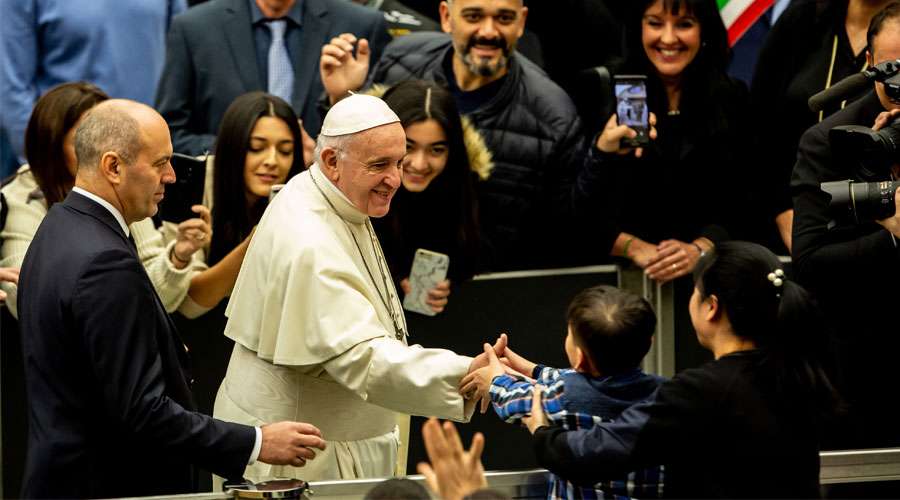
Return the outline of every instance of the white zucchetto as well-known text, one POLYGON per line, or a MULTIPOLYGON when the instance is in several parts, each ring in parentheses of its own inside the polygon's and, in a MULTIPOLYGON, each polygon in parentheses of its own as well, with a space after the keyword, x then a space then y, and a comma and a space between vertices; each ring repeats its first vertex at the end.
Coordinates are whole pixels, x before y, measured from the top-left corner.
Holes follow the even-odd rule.
POLYGON ((322 135, 331 137, 352 134, 387 124, 399 122, 399 118, 382 99, 373 96, 360 94, 352 94, 335 104, 326 115, 320 133, 322 135))

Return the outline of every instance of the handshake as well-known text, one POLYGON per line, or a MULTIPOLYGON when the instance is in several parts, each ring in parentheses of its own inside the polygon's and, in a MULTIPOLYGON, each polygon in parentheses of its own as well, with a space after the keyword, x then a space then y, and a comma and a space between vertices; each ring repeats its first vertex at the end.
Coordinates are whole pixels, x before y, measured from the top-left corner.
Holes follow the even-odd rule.
POLYGON ((485 413, 490 405, 491 399, 489 392, 493 379, 499 375, 507 374, 533 381, 531 377, 536 364, 520 356, 508 347, 508 336, 503 332, 492 347, 488 342, 483 345, 484 352, 475 357, 469 367, 467 375, 463 377, 459 385, 459 393, 467 400, 480 401, 480 413, 485 413))

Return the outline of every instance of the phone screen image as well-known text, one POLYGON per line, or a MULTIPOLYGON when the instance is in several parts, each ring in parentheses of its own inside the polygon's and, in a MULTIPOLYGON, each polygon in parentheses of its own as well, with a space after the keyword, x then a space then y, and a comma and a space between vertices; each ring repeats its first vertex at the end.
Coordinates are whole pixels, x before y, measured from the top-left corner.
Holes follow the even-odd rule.
POLYGON ((616 111, 618 124, 627 126, 638 132, 638 136, 630 141, 634 143, 646 143, 649 126, 649 110, 647 104, 647 98, 646 85, 644 79, 630 78, 617 78, 614 87, 616 99, 616 111))

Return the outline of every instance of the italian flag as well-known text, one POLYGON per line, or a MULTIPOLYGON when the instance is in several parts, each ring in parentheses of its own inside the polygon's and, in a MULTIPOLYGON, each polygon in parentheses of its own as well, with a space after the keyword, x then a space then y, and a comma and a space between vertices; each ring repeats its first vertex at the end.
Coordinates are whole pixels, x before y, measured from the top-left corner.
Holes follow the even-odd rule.
POLYGON ((733 46, 740 38, 773 4, 775 0, 717 0, 721 15, 728 32, 729 45, 733 46))

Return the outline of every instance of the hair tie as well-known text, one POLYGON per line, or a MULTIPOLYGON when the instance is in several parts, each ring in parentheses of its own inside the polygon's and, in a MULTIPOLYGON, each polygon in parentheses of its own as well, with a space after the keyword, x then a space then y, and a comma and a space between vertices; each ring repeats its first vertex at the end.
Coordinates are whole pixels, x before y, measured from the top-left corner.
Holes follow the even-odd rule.
POLYGON ((775 287, 781 287, 784 282, 784 277, 785 275, 783 269, 777 269, 767 275, 767 279, 772 282, 775 287))

